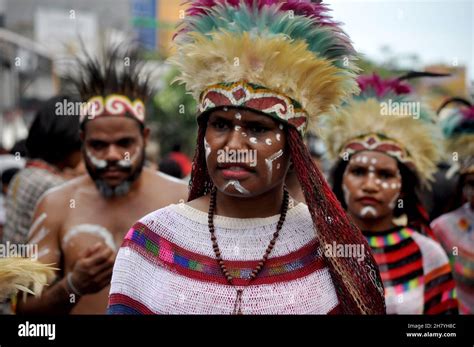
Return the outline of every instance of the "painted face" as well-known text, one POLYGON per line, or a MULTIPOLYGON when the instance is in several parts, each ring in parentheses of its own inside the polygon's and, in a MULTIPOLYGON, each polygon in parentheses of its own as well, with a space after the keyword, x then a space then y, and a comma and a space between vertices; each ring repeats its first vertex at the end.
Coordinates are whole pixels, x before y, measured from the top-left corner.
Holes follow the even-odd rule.
POLYGON ((286 136, 283 125, 267 116, 250 111, 233 108, 225 108, 221 110, 217 110, 211 113, 209 117, 204 143, 208 172, 216 187, 223 193, 235 196, 256 196, 265 192, 282 183, 285 177, 290 164, 289 153, 286 149, 286 136))
POLYGON ((354 154, 351 158, 345 170, 342 182, 345 202, 350 213, 363 219, 367 219, 382 218, 393 213, 400 195, 402 179, 395 159, 383 153, 371 151, 364 151, 354 154))
POLYGON ((86 123, 86 128, 84 134, 84 140, 83 153, 87 170, 101 193, 106 197, 118 196, 126 194, 128 192, 133 181, 137 179, 140 174, 144 164, 145 154, 145 145, 148 133, 142 134, 135 121, 127 118, 110 116, 112 117, 106 117, 98 118, 93 121, 86 123))

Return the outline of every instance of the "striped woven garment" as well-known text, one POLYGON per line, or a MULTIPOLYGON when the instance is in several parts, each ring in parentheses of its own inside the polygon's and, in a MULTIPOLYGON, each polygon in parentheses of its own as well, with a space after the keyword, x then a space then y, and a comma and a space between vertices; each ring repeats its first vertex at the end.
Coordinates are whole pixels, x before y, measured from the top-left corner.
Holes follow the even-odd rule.
POLYGON ((387 314, 440 314, 457 313, 457 303, 455 285, 451 274, 451 270, 448 258, 441 245, 432 239, 423 235, 415 230, 407 227, 396 227, 385 231, 377 232, 364 232, 378 265, 385 290, 385 295, 387 314))
MULTIPOLYGON (((232 314, 235 303, 236 288, 228 284, 220 270, 213 251, 208 228, 207 214, 184 204, 176 204, 156 211, 144 217, 130 229, 117 256, 111 284, 108 313, 113 314, 232 314)), ((289 210, 278 240, 262 272, 243 290, 242 309, 243 314, 317 314, 340 313, 340 306, 330 274, 321 255, 307 206, 301 202, 289 210)), ((246 286, 252 270, 258 263, 275 231, 279 215, 265 218, 242 219, 214 216, 217 237, 223 258, 237 286, 246 286)))

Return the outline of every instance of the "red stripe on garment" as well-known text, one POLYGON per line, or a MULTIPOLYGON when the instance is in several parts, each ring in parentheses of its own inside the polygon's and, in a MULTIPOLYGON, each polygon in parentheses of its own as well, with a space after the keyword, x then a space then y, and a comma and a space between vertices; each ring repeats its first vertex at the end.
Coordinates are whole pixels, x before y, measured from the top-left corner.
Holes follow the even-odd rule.
MULTIPOLYGON (((219 270, 218 275, 214 274, 209 274, 184 267, 174 263, 166 262, 149 252, 141 246, 127 240, 123 243, 132 249, 154 266, 160 266, 172 272, 177 273, 185 277, 202 281, 226 285, 229 284, 223 275, 219 270)), ((278 283, 292 281, 309 275, 314 272, 326 268, 323 258, 316 258, 316 259, 302 268, 281 274, 272 274, 266 277, 258 277, 252 281, 252 285, 257 285, 278 283)), ((234 278, 233 284, 239 286, 244 286, 248 284, 248 279, 234 278)), ((258 261, 246 262, 250 264, 249 268, 253 268, 260 262, 258 261)), ((217 264, 217 260, 213 258, 214 266, 217 264)), ((290 254, 290 255, 298 253, 302 250, 298 251, 290 254)), ((230 264, 234 262, 225 262, 230 264)), ((189 258, 194 260, 195 258, 189 258)))
POLYGON ((433 298, 435 296, 442 293, 443 292, 448 291, 454 289, 455 285, 454 281, 451 278, 449 281, 442 284, 436 286, 432 288, 424 294, 424 298, 425 302, 427 302, 433 298))
POLYGON ((442 313, 451 309, 457 309, 458 307, 458 301, 455 299, 449 299, 436 305, 429 309, 425 314, 432 314, 430 315, 438 314, 442 314, 442 313))
POLYGON ((152 311, 150 309, 140 302, 133 299, 123 294, 118 293, 114 293, 109 296, 109 306, 118 304, 125 305, 140 312, 141 314, 148 315, 153 315, 156 314, 152 311))
POLYGON ((394 251, 386 253, 374 254, 374 257, 378 265, 382 265, 391 263, 396 262, 404 258, 409 256, 418 251, 420 250, 418 246, 414 241, 407 246, 401 249, 394 251))
MULTIPOLYGON (((158 245, 160 241, 166 243, 171 246, 172 251, 177 254, 201 263, 214 265, 217 259, 215 258, 192 252, 179 246, 171 242, 162 236, 152 231, 143 224, 137 222, 132 228, 143 234, 148 238, 158 245)), ((294 252, 281 256, 268 259, 266 263, 270 267, 279 266, 299 259, 305 256, 319 246, 315 239, 294 252)), ((254 261, 237 261, 225 260, 227 268, 254 268, 260 260, 254 261)), ((127 234, 122 245, 122 247, 135 243, 127 234)), ((209 244, 212 245, 211 241, 209 236, 209 244)))
POLYGON ((416 270, 421 269, 422 269, 423 264, 421 259, 418 260, 396 269, 391 269, 387 271, 383 272, 381 272, 381 278, 383 281, 388 280, 394 280, 398 278, 406 275, 416 270))

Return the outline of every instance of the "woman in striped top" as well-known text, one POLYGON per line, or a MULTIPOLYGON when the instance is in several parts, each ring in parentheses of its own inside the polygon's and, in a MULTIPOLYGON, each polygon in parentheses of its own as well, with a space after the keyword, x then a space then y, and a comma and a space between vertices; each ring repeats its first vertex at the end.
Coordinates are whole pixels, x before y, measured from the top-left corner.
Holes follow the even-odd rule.
POLYGON ((435 168, 435 164, 440 154, 437 144, 438 138, 437 128, 429 119, 430 113, 425 109, 418 109, 418 113, 400 115, 383 109, 394 101, 398 107, 414 101, 400 95, 409 91, 409 86, 396 79, 384 81, 375 75, 370 77, 361 77, 359 81, 362 91, 359 97, 351 101, 337 117, 325 120, 323 135, 331 155, 340 157, 331 174, 334 191, 349 214, 362 231, 368 242, 378 265, 385 290, 385 297, 388 314, 437 314, 457 312, 457 301, 448 258, 440 244, 415 227, 421 219, 418 199, 415 190, 420 183, 427 184, 435 168))

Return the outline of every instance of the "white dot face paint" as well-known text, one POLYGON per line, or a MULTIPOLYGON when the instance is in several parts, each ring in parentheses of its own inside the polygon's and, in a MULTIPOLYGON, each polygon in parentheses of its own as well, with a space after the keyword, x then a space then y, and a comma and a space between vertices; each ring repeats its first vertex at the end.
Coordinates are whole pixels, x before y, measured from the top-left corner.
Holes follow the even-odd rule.
POLYGON ((204 145, 205 151, 206 161, 211 153, 211 148, 209 144, 208 143, 204 137, 204 145))
POLYGON ((86 155, 89 160, 92 164, 92 165, 98 169, 103 169, 107 167, 107 161, 105 160, 99 159, 97 158, 91 153, 86 149, 85 152, 86 155))
POLYGON ((225 106, 223 109, 224 112, 227 112, 228 110, 227 106, 226 108, 225 106))
POLYGON ((241 127, 242 126, 236 125, 234 128, 235 131, 240 131, 241 127))
POLYGON ((271 155, 270 157, 265 159, 265 161, 268 171, 269 174, 268 183, 270 183, 272 178, 273 164, 273 162, 279 158, 283 155, 283 151, 281 148, 280 150, 271 155))
POLYGON ((373 166, 374 165, 377 163, 377 159, 376 158, 372 158, 370 162, 373 166))
POLYGON ((74 237, 81 233, 86 234, 90 234, 102 238, 105 242, 105 244, 115 251, 117 247, 115 243, 114 238, 111 232, 105 228, 99 225, 91 224, 81 224, 74 227, 67 231, 63 238, 62 243, 64 249, 74 237))
POLYGON ((280 169, 281 166, 280 163, 277 163, 276 169, 278 169, 276 170, 280 169))
POLYGON ((380 185, 382 183, 380 179, 377 178, 375 181, 376 184, 380 185))
POLYGON ((281 138, 281 134, 279 133, 277 133, 276 136, 276 140, 279 142, 281 138))
POLYGON ((388 189, 389 188, 389 184, 387 182, 383 182, 382 185, 381 185, 383 189, 388 189))
POLYGON ((241 120, 242 116, 240 113, 236 113, 235 115, 235 119, 240 120, 241 120))
POLYGON ((280 130, 284 130, 282 129, 284 128, 282 124, 280 124, 279 127, 280 130))
POLYGON ((362 156, 361 159, 362 163, 366 164, 367 162, 368 164, 368 157, 366 156, 362 156))
POLYGON ((266 144, 268 145, 272 145, 272 142, 270 138, 267 138, 265 141, 266 144))
POLYGON ((252 144, 257 144, 257 139, 254 137, 250 137, 249 140, 252 144))
POLYGON ((398 185, 396 183, 392 183, 391 185, 391 189, 397 189, 398 185))
POLYGON ((247 134, 244 132, 241 133, 243 137, 247 137, 247 134))
POLYGON ((375 167, 372 165, 370 165, 368 170, 370 171, 368 172, 375 172, 375 167))
POLYGON ((366 206, 361 209, 360 214, 361 217, 367 217, 365 216, 371 215, 375 217, 377 216, 377 212, 375 208, 371 206, 366 206))
POLYGON ((244 188, 238 180, 231 180, 224 186, 223 190, 225 190, 229 187, 232 186, 240 193, 244 195, 248 195, 251 193, 246 189, 244 188))

